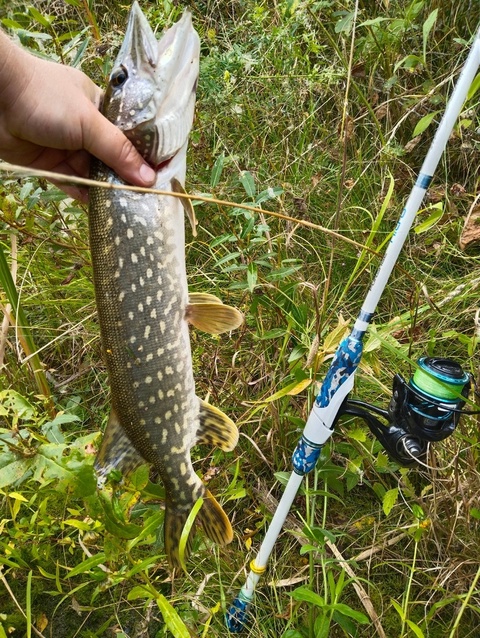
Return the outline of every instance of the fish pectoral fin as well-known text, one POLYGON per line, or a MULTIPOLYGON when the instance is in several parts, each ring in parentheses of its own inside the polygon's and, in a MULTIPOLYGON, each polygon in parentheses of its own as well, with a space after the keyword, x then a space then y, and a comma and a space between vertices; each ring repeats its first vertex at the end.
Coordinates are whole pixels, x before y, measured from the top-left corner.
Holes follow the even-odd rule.
POLYGON ((121 425, 116 413, 112 408, 100 448, 95 461, 94 467, 100 484, 104 482, 112 470, 119 470, 125 475, 129 474, 137 467, 146 462, 143 458, 136 450, 121 425))
POLYGON ((215 543, 222 546, 230 543, 233 539, 233 530, 230 522, 222 507, 214 497, 209 490, 206 489, 203 504, 198 514, 198 519, 207 537, 215 543))
MULTIPOLYGON (((197 236, 197 232, 196 228, 197 224, 196 216, 192 202, 189 198, 181 197, 180 199, 183 207, 188 218, 192 229, 192 233, 195 238, 197 236)), ((171 181, 171 185, 172 191, 176 193, 185 195, 187 194, 184 188, 178 179, 172 177, 171 181)))
POLYGON ((225 451, 232 451, 238 442, 238 428, 232 420, 219 409, 200 399, 199 398, 200 408, 199 416, 200 424, 196 434, 196 444, 205 444, 219 447, 225 451))
POLYGON ((187 305, 185 315, 186 320, 198 329, 211 334, 218 334, 236 329, 243 323, 244 318, 242 313, 237 309, 222 303, 208 301, 192 302, 192 297, 201 293, 193 293, 190 296, 190 303, 187 305))
POLYGON ((223 303, 219 298, 214 295, 208 293, 194 292, 189 292, 189 304, 201 304, 210 303, 221 304, 223 303))

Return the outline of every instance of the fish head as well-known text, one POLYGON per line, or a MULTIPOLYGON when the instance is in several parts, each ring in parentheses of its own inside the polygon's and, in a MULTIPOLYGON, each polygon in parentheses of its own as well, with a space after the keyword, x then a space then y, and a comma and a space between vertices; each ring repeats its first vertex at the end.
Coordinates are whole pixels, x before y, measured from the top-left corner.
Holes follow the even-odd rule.
POLYGON ((199 55, 200 45, 198 36, 192 25, 191 14, 186 10, 181 19, 164 33, 161 39, 157 40, 145 16, 135 0, 132 6, 123 43, 117 56, 104 99, 103 114, 121 129, 147 161, 155 168, 162 169, 181 151, 185 149, 193 120, 195 97, 199 68, 199 55))

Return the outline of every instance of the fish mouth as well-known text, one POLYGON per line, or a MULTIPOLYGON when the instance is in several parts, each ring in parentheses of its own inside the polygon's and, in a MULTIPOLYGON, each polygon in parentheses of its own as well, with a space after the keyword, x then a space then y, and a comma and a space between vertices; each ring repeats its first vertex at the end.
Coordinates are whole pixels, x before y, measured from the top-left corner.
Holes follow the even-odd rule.
MULTIPOLYGON (((116 61, 117 68, 127 64, 130 68, 132 79, 138 78, 138 87, 145 77, 151 86, 151 94, 147 118, 132 123, 131 127, 125 127, 124 131, 144 157, 156 170, 166 168, 168 164, 186 144, 193 121, 195 98, 199 69, 199 58, 200 44, 198 35, 192 25, 191 13, 186 10, 179 21, 166 31, 158 42, 148 22, 136 1, 132 6, 123 43, 116 61)), ((138 102, 141 97, 139 89, 138 102)))

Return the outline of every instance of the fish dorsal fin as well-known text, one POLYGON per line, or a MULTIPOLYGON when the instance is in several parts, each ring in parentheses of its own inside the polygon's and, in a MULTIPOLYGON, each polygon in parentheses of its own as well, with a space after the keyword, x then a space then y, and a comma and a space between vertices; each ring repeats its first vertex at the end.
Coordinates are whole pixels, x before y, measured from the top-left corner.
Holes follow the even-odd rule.
POLYGON ((219 409, 200 399, 199 398, 200 408, 199 416, 200 424, 196 436, 196 444, 206 444, 218 447, 225 451, 232 451, 238 442, 238 430, 234 422, 219 409))
POLYGON ((105 431, 100 449, 95 460, 95 470, 100 484, 105 482, 109 473, 113 470, 120 470, 124 476, 130 473, 137 467, 146 462, 141 455, 137 452, 132 443, 121 426, 115 411, 112 408, 105 431))
POLYGON ((218 334, 236 329, 243 323, 243 314, 235 308, 224 304, 217 298, 206 293, 191 293, 189 296, 189 302, 186 308, 185 316, 186 320, 198 329, 211 334, 218 334))
MULTIPOLYGON (((196 228, 197 224, 194 208, 190 199, 182 197, 180 198, 182 205, 189 220, 192 230, 193 237, 197 236, 197 232, 196 228)), ((171 187, 173 192, 181 194, 187 194, 184 188, 178 179, 172 177, 171 182, 171 187)))

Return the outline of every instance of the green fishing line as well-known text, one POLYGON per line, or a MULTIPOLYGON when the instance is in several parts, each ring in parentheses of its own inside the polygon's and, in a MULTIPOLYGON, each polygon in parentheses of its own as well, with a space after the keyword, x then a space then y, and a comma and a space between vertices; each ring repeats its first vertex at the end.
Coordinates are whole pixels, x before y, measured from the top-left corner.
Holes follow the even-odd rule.
POLYGON ((465 379, 440 379, 425 370, 420 366, 415 372, 413 378, 414 385, 425 393, 432 397, 445 400, 456 400, 461 392, 465 383, 465 379))

